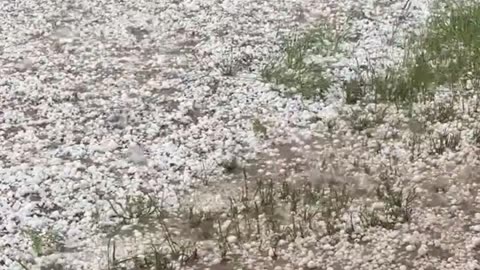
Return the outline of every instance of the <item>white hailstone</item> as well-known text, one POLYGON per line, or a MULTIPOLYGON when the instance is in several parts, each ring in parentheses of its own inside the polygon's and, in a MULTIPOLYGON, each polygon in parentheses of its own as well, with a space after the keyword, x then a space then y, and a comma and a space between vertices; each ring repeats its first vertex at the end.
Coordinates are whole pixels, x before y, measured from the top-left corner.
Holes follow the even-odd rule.
POLYGON ((468 261, 466 266, 466 270, 476 270, 480 269, 480 265, 478 261, 476 260, 471 260, 469 261, 468 261))
POLYGON ((15 69, 22 72, 27 70, 33 67, 33 63, 31 59, 24 59, 15 65, 15 69))
POLYGON ((471 80, 469 78, 466 82, 466 85, 465 86, 467 90, 469 90, 473 89, 473 84, 471 80))
POLYGON ((268 256, 271 258, 275 257, 275 250, 273 248, 269 248, 268 251, 268 256))
POLYGON ((424 178, 423 176, 419 174, 415 174, 412 178, 412 182, 418 183, 419 182, 424 178))
POLYGON ((230 220, 226 220, 221 226, 221 230, 224 231, 226 231, 230 225, 232 221, 230 220))
POLYGON ((143 150, 140 146, 136 144, 131 144, 128 150, 130 159, 133 163, 141 165, 145 165, 147 163, 147 159, 146 158, 143 150))
POLYGON ((372 204, 372 208, 375 210, 383 209, 385 207, 385 203, 381 202, 375 202, 372 204))
POLYGON ((480 225, 474 225, 469 228, 472 230, 478 232, 480 232, 480 225))
POLYGON ((411 252, 415 250, 415 246, 413 245, 407 245, 405 249, 407 250, 405 251, 411 252))
POLYGON ((237 241, 237 237, 233 235, 229 235, 227 238, 227 241, 230 243, 236 243, 237 241))
POLYGON ((134 237, 139 238, 143 236, 143 233, 139 230, 134 230, 133 233, 134 233, 134 237))
POLYGON ((473 237, 471 241, 471 249, 475 249, 480 247, 480 237, 473 237))
POLYGON ((330 250, 334 248, 329 244, 326 244, 322 246, 322 249, 325 250, 330 250))
POLYGON ((105 152, 110 152, 118 148, 118 144, 114 141, 110 139, 110 140, 105 141, 101 146, 101 150, 103 150, 105 152))
POLYGON ((424 256, 428 253, 428 249, 427 245, 423 244, 419 247, 418 251, 418 255, 420 256, 424 256))
POLYGON ((307 268, 312 269, 316 268, 317 267, 317 263, 315 261, 311 260, 309 260, 307 264, 307 268))

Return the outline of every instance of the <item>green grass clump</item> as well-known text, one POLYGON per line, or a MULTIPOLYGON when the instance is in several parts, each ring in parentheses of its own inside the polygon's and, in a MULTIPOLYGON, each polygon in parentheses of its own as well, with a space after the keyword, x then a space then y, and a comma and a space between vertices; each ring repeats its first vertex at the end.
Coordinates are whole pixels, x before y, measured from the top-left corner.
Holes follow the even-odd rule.
POLYGON ((55 231, 49 230, 44 232, 37 230, 32 229, 28 229, 23 232, 27 235, 31 242, 31 246, 33 251, 36 256, 43 256, 52 254, 57 251, 62 249, 63 245, 63 237, 55 231))
POLYGON ((455 84, 466 77, 469 74, 477 81, 480 74, 480 7, 479 3, 473 4, 446 2, 443 9, 437 7, 437 12, 433 15, 427 26, 428 30, 422 44, 429 58, 433 65, 436 77, 436 81, 440 84, 455 84))
POLYGON ((321 64, 307 61, 310 56, 319 55, 326 57, 331 55, 339 50, 339 43, 341 39, 341 35, 333 34, 331 30, 324 26, 319 26, 302 35, 297 35, 287 40, 283 46, 280 58, 267 64, 261 71, 261 76, 264 81, 284 86, 293 94, 299 93, 304 97, 309 99, 323 96, 330 85, 330 81, 325 75, 326 67, 321 64))
POLYGON ((402 187, 395 188, 393 185, 392 176, 388 175, 388 173, 383 173, 379 176, 383 183, 376 188, 376 196, 379 202, 382 202, 383 206, 379 209, 370 210, 364 209, 360 216, 362 223, 365 227, 382 227, 386 229, 394 229, 397 224, 406 223, 411 222, 414 206, 414 202, 419 198, 415 188, 406 189, 402 187))
POLYGON ((395 66, 387 68, 384 72, 377 72, 372 68, 368 71, 366 76, 360 76, 345 84, 346 102, 350 104, 356 103, 366 96, 370 102, 381 103, 394 103, 397 107, 412 106, 413 103, 431 101, 440 86, 444 87, 453 92, 458 94, 458 89, 464 93, 468 82, 473 85, 473 89, 478 88, 480 80, 480 5, 448 2, 441 2, 434 10, 426 25, 426 29, 421 34, 411 37, 407 43, 403 60, 395 66))

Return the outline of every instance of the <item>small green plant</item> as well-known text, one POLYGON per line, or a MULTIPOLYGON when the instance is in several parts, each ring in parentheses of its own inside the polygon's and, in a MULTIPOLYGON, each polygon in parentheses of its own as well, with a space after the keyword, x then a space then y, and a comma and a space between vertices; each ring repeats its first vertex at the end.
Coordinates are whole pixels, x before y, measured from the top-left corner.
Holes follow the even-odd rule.
POLYGON ((408 148, 410 153, 409 160, 412 162, 418 158, 421 153, 421 147, 423 140, 424 142, 424 137, 423 135, 416 132, 411 132, 408 137, 406 144, 408 148))
POLYGON ((32 249, 37 256, 41 256, 48 255, 62 248, 63 239, 60 234, 49 230, 49 231, 44 232, 37 230, 30 229, 25 231, 25 234, 31 239, 32 249))
POLYGON ((153 197, 149 196, 131 195, 127 195, 123 204, 117 201, 112 202, 111 200, 107 200, 116 216, 117 217, 121 218, 124 224, 128 224, 134 220, 138 220, 140 222, 145 222, 149 219, 153 218, 156 213, 158 213, 158 208, 157 201, 153 197))
POLYGON ((457 151, 458 147, 459 146, 461 141, 461 137, 459 132, 453 132, 441 131, 443 132, 438 132, 434 134, 431 134, 430 141, 430 153, 432 154, 436 154, 440 155, 442 154, 448 149, 452 151, 457 151))
POLYGON ((151 250, 146 252, 145 254, 129 257, 121 260, 117 259, 116 249, 116 245, 115 241, 109 241, 108 248, 110 256, 107 269, 110 270, 118 270, 127 269, 126 266, 127 264, 133 265, 133 269, 146 270, 172 270, 177 269, 175 261, 170 254, 162 249, 158 248, 153 243, 150 247, 151 250))
POLYGON ((428 99, 431 95, 431 89, 432 73, 431 68, 428 63, 424 60, 421 52, 414 53, 413 51, 421 51, 412 45, 408 45, 411 47, 407 51, 402 62, 398 63, 395 67, 389 67, 383 72, 377 72, 372 66, 367 73, 367 81, 363 84, 366 89, 362 92, 368 93, 367 97, 372 101, 376 103, 384 103, 386 102, 395 104, 397 108, 412 107, 413 103, 428 99))
POLYGON ((239 71, 251 64, 252 58, 250 55, 245 54, 240 56, 241 55, 236 54, 233 47, 230 47, 225 49, 224 53, 224 57, 222 58, 220 62, 215 65, 218 71, 224 76, 232 77, 236 75, 239 71))
POLYGON ((450 122, 454 120, 457 112, 454 106, 454 101, 452 98, 452 100, 440 103, 434 103, 430 106, 425 107, 422 112, 422 114, 425 118, 425 119, 431 123, 445 123, 450 122))
POLYGON ((390 182, 390 179, 384 179, 383 184, 377 187, 376 192, 376 197, 383 205, 382 209, 367 210, 366 208, 361 212, 360 217, 363 225, 367 227, 382 227, 388 229, 394 229, 396 224, 410 222, 412 218, 413 208, 413 204, 418 196, 415 188, 408 189, 400 188, 394 188, 390 182))
POLYGON ((201 240, 211 239, 214 235, 214 226, 219 217, 219 213, 207 212, 209 211, 196 210, 192 205, 188 210, 187 218, 190 228, 199 232, 195 234, 198 235, 201 240))
POLYGON ((323 202, 322 206, 323 206, 321 215, 324 221, 325 221, 327 234, 331 235, 339 231, 341 227, 337 226, 340 221, 342 215, 352 202, 353 198, 349 190, 345 184, 339 187, 335 187, 331 186, 328 191, 327 196, 324 196, 323 202))
POLYGON ((326 122, 327 129, 328 133, 332 134, 334 130, 337 125, 337 120, 334 118, 330 118, 332 119, 328 119, 326 122))
POLYGON ((135 267, 135 269, 143 269, 148 270, 146 269, 163 270, 174 270, 176 269, 174 264, 169 257, 169 255, 156 248, 154 245, 151 246, 152 252, 147 256, 143 256, 143 258, 135 257, 133 258, 135 267))
POLYGON ((30 229, 27 233, 30 237, 32 244, 33 251, 35 252, 37 256, 39 256, 43 255, 43 248, 44 243, 43 238, 40 233, 39 231, 31 230, 30 229))
POLYGON ((267 130, 266 126, 262 124, 260 120, 257 118, 256 118, 253 120, 252 127, 255 134, 260 135, 266 136, 267 132, 267 130))
POLYGON ((237 62, 232 58, 226 58, 228 59, 224 59, 219 65, 218 63, 218 67, 220 71, 223 76, 230 76, 228 77, 234 76, 236 75, 240 68, 237 62))
POLYGON ((233 173, 237 171, 241 167, 236 157, 230 157, 221 161, 219 165, 225 169, 223 170, 227 173, 233 173))
MULTIPOLYGON (((352 80, 344 85, 347 103, 352 104, 359 102, 361 96, 376 103, 388 102, 393 103, 399 108, 407 108, 411 110, 414 103, 432 100, 438 87, 443 86, 454 92, 458 92, 456 88, 466 84, 465 81, 476 82, 480 76, 480 40, 479 36, 480 30, 480 7, 479 3, 456 2, 448 1, 440 1, 441 5, 435 8, 426 26, 426 30, 410 37, 405 45, 405 53, 402 61, 381 71, 377 71, 372 66, 368 69, 365 76, 352 80)), ((451 113, 450 108, 444 107, 448 111, 438 112, 440 121, 447 121, 451 113)))
POLYGON ((365 84, 361 78, 356 78, 344 82, 344 85, 343 85, 346 96, 345 95, 345 100, 346 104, 356 104, 363 100, 365 93, 365 89, 364 84, 365 84))
POLYGON ((471 139, 473 144, 477 146, 480 146, 480 128, 477 127, 472 130, 472 134, 471 139))
POLYGON ((388 107, 383 107, 385 108, 375 106, 375 107, 366 108, 362 107, 357 108, 353 108, 348 112, 347 119, 350 123, 351 126, 355 131, 360 132, 368 129, 373 128, 383 123, 386 116, 387 111, 388 107))
POLYGON ((341 33, 334 33, 325 26, 319 26, 303 34, 299 35, 295 35, 285 41, 280 58, 275 60, 264 66, 261 72, 262 79, 271 83, 285 86, 291 94, 299 93, 304 97, 309 99, 323 96, 330 84, 330 80, 325 75, 326 68, 321 64, 311 61, 310 57, 313 55, 329 56, 335 53, 339 50, 339 44, 343 36, 341 33))

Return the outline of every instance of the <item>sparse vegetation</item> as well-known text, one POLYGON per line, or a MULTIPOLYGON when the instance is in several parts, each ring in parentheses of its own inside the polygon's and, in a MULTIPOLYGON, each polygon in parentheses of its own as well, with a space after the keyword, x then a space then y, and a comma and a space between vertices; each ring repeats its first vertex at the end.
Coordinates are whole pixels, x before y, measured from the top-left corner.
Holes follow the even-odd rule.
MULTIPOLYGON (((257 242, 259 251, 272 248, 274 258, 280 241, 288 242, 314 235, 321 237, 331 236, 343 230, 352 237, 358 232, 359 227, 367 228, 378 227, 393 230, 398 224, 412 222, 417 195, 416 187, 406 187, 399 179, 398 171, 392 169, 378 175, 380 182, 368 199, 357 195, 349 184, 315 186, 310 183, 301 184, 282 180, 260 179, 245 182, 239 193, 230 197, 229 202, 220 212, 211 212, 192 205, 177 218, 187 220, 182 236, 170 233, 168 221, 160 221, 164 240, 163 248, 156 246, 150 261, 167 269, 176 263, 186 263, 181 258, 197 259, 198 255, 194 244, 182 249, 175 243, 189 237, 199 243, 206 241, 215 241, 215 250, 223 262, 235 256, 239 243, 257 242), (351 210, 353 206, 362 210, 356 212, 351 210), (165 254, 156 250, 168 250, 165 254)), ((435 132, 428 124, 444 124, 457 120, 458 112, 456 105, 457 86, 478 85, 480 58, 480 41, 474 33, 480 33, 480 24, 475 23, 480 17, 480 7, 465 5, 450 5, 436 10, 434 15, 427 25, 427 30, 406 43, 407 49, 403 61, 394 67, 388 67, 382 72, 369 68, 366 72, 343 84, 347 104, 354 105, 346 116, 351 129, 370 138, 370 130, 385 124, 392 103, 399 109, 407 108, 409 116, 419 115, 418 119, 411 118, 406 124, 409 134, 402 142, 409 153, 409 162, 418 160, 426 145, 429 154, 440 155, 448 150, 456 151, 461 143, 460 132, 435 132), (446 102, 434 101, 438 88, 448 89, 454 96, 446 102), (422 105, 418 111, 418 104, 422 105)), ((282 57, 266 66, 262 71, 262 77, 265 81, 284 86, 294 93, 300 93, 306 98, 322 97, 331 83, 324 74, 325 66, 309 61, 312 55, 328 56, 338 50, 342 35, 334 35, 325 28, 321 27, 288 40, 284 45, 282 57)), ((267 129, 259 119, 253 119, 252 128, 256 135, 266 135, 267 129)), ((220 163, 227 173, 236 171, 239 167, 236 158, 220 163)), ((358 171, 371 175, 371 167, 357 158, 352 161, 358 171)), ((325 124, 332 135, 337 125, 337 119, 329 119, 325 124)), ((372 150, 379 156, 383 147, 382 142, 378 141, 372 150)), ((472 132, 472 142, 478 145, 480 132, 472 132)), ((384 138, 400 138, 397 134, 384 138)))
MULTIPOLYGON (((332 235, 346 228, 349 233, 354 233, 356 225, 351 224, 342 217, 351 214, 349 210, 353 203, 361 203, 362 199, 353 195, 352 186, 346 184, 315 186, 308 182, 303 184, 290 182, 258 179, 252 182, 245 179, 245 183, 238 194, 232 196, 220 212, 207 211, 194 205, 185 210, 170 214, 168 219, 157 217, 158 233, 162 239, 156 244, 151 244, 151 250, 124 260, 117 259, 115 255, 115 241, 112 239, 109 245, 110 253, 110 269, 118 269, 127 263, 135 265, 136 269, 175 269, 173 265, 182 265, 195 262, 198 258, 196 245, 207 241, 214 241, 217 254, 225 263, 239 254, 235 253, 239 244, 253 242, 259 243, 258 249, 263 253, 272 248, 277 249, 279 241, 290 242, 313 235, 322 236, 332 235), (180 229, 181 233, 172 233, 180 229)), ((366 212, 359 213, 364 226, 382 226, 391 230, 395 224, 410 221, 413 201, 416 197, 413 191, 395 190, 387 182, 377 189, 377 198, 386 205, 382 213, 372 212, 366 216, 366 212)))
MULTIPOLYGON (((418 194, 414 184, 405 182, 392 164, 398 161, 397 153, 406 153, 404 162, 415 162, 427 155, 433 159, 443 154, 458 151, 463 142, 460 130, 453 129, 438 131, 437 125, 442 127, 460 119, 457 99, 478 90, 480 83, 480 6, 463 4, 445 4, 437 7, 424 32, 408 41, 404 60, 397 65, 378 72, 372 66, 352 80, 342 83, 347 105, 346 119, 328 119, 325 124, 331 140, 344 138, 336 129, 357 137, 349 141, 351 150, 361 144, 366 155, 344 157, 345 166, 352 164, 356 173, 375 180, 374 190, 360 193, 351 182, 313 184, 310 180, 303 179, 296 181, 264 176, 247 179, 246 170, 234 155, 217 163, 230 177, 243 170, 244 181, 240 187, 233 185, 227 201, 213 210, 207 209, 196 203, 167 211, 157 197, 149 195, 129 195, 124 198, 111 198, 107 201, 120 226, 147 225, 152 234, 141 236, 134 254, 118 255, 119 231, 108 234, 108 270, 139 269, 171 270, 194 265, 200 261, 199 247, 207 247, 208 252, 219 258, 223 264, 241 255, 242 244, 249 244, 261 254, 268 254, 272 260, 276 260, 280 243, 295 243, 298 239, 314 236, 318 238, 335 238, 342 232, 352 238, 354 234, 376 227, 393 230, 400 224, 412 222, 418 194), (393 107, 407 111, 404 136, 400 142, 397 127, 387 121, 393 107), (391 166, 382 173, 373 170, 384 165, 369 163, 371 154, 387 156, 391 166), (379 126, 395 129, 395 133, 384 131, 383 137, 373 137, 379 126), (452 96, 440 102, 436 99, 441 89, 452 96), (398 144, 388 145, 390 139, 398 144)), ((334 33, 325 27, 318 27, 301 35, 288 39, 284 45, 281 58, 265 66, 261 75, 265 81, 287 88, 287 92, 301 95, 308 99, 322 97, 332 83, 326 74, 327 65, 311 59, 313 55, 330 56, 338 51, 343 37, 342 33, 334 33)), ((51 254, 47 246, 59 247, 62 238, 52 233, 27 230, 33 252, 38 256, 51 254)), ((239 62, 233 61, 218 66, 223 76, 234 76, 240 69, 239 62)), ((251 130, 258 136, 267 137, 267 127, 258 117, 251 120, 251 130)), ((471 133, 471 143, 480 147, 480 128, 475 128, 471 133)), ((98 223, 101 209, 93 217, 98 223)), ((206 174, 201 183, 209 183, 206 174)))
POLYGON ((255 118, 252 123, 252 128, 256 135, 261 135, 266 136, 267 132, 267 127, 261 123, 261 121, 257 118, 255 118))
POLYGON ((230 156, 221 161, 219 164, 224 170, 227 173, 233 173, 238 170, 242 168, 241 167, 238 160, 235 156, 230 156))
POLYGON ((349 112, 348 110, 345 117, 348 119, 353 130, 360 132, 376 127, 379 125, 384 123, 384 120, 387 114, 388 107, 372 106, 374 107, 362 108, 352 108, 349 112))
POLYGON ((48 255, 60 250, 63 244, 63 238, 57 233, 51 230, 43 232, 38 230, 28 229, 23 232, 30 238, 31 244, 32 249, 37 256, 43 256, 48 255))
POLYGON ((480 128, 474 128, 472 132, 471 139, 474 145, 479 146, 480 146, 480 128))
POLYGON ((137 220, 144 221, 152 217, 156 213, 157 207, 156 209, 157 201, 153 197, 147 196, 147 197, 139 195, 132 196, 128 195, 125 199, 123 204, 117 201, 107 200, 110 205, 117 218, 122 218, 122 223, 127 224, 137 220))
POLYGON ((288 93, 294 94, 299 93, 304 97, 309 99, 323 96, 329 87, 330 83, 326 73, 326 65, 312 61, 311 57, 319 55, 327 57, 338 52, 340 43, 344 36, 344 32, 339 31, 335 32, 325 26, 318 26, 302 34, 296 35, 287 39, 283 46, 280 58, 272 61, 263 68, 261 72, 262 80, 286 87, 288 93))
POLYGON ((430 105, 425 106, 423 110, 422 109, 422 114, 426 121, 433 123, 445 123, 453 121, 457 115, 457 112, 454 106, 455 102, 452 98, 443 102, 434 102, 430 105))
POLYGON ((388 229, 394 229, 396 225, 401 223, 410 222, 412 218, 413 204, 417 197, 416 189, 414 188, 406 189, 402 187, 395 187, 391 177, 387 172, 380 175, 382 182, 382 184, 376 188, 376 197, 380 203, 380 207, 373 208, 372 210, 365 209, 361 214, 361 218, 363 226, 372 227, 379 226, 388 229))
MULTIPOLYGON (((344 84, 347 104, 353 104, 358 102, 362 96, 366 96, 368 101, 372 101, 376 103, 391 102, 402 108, 406 105, 410 108, 416 102, 425 102, 431 100, 439 87, 444 87, 457 95, 463 95, 468 89, 478 89, 480 74, 480 39, 476 33, 480 33, 480 26, 477 22, 480 18, 480 8, 477 4, 461 3, 440 0, 423 32, 411 37, 406 44, 406 50, 403 60, 394 67, 388 67, 383 71, 377 71, 372 67, 362 76, 360 75, 344 84)), ((452 113, 448 111, 439 111, 442 121, 446 121, 446 117, 452 113)), ((450 108, 441 106, 438 110, 450 108)))
POLYGON ((444 153, 447 149, 451 151, 457 151, 459 146, 461 142, 461 137, 459 133, 458 132, 454 132, 442 131, 431 135, 430 140, 431 153, 434 154, 438 154, 440 155, 444 153))

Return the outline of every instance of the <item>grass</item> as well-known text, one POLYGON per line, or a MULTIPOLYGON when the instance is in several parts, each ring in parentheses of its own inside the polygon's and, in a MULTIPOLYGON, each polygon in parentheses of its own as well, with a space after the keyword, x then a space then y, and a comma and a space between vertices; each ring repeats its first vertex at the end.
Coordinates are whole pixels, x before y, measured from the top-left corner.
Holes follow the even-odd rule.
POLYGON ((443 132, 438 132, 430 137, 430 149, 431 147, 430 153, 433 154, 438 154, 440 155, 444 153, 448 150, 453 151, 457 151, 461 142, 461 137, 459 132, 455 132, 441 131, 443 132))
MULTIPOLYGON (((210 252, 226 262, 238 255, 241 244, 254 243, 260 254, 273 249, 271 257, 275 258, 281 242, 289 243, 308 236, 330 237, 343 230, 350 236, 365 228, 376 227, 392 230, 399 224, 412 222, 415 203, 418 198, 416 189, 402 186, 398 172, 391 168, 378 176, 380 181, 373 194, 367 194, 368 198, 374 200, 375 207, 364 198, 357 196, 352 187, 346 184, 315 186, 308 182, 295 183, 282 179, 247 179, 245 172, 244 182, 238 192, 232 192, 227 204, 219 210, 213 211, 193 205, 166 213, 156 198, 149 196, 127 196, 125 200, 110 200, 109 205, 122 225, 148 222, 156 227, 155 237, 150 238, 146 248, 138 249, 136 254, 126 258, 119 258, 117 242, 113 236, 108 243, 109 254, 108 269, 142 269, 169 270, 198 263, 200 257, 198 248, 206 243, 215 243, 210 252), (354 223, 354 216, 359 219, 359 223, 354 223), (362 210, 354 211, 355 207, 362 210)), ((455 106, 458 96, 474 94, 480 84, 480 6, 474 5, 441 2, 428 22, 424 32, 406 42, 406 52, 400 64, 379 72, 371 67, 364 73, 359 72, 357 77, 343 84, 347 104, 373 103, 378 106, 353 108, 349 114, 350 129, 360 133, 385 123, 389 105, 393 104, 398 108, 407 108, 410 116, 416 113, 418 117, 408 123, 409 135, 404 144, 409 153, 410 163, 421 157, 422 147, 426 145, 431 156, 441 155, 448 151, 457 151, 462 143, 461 133, 447 131, 433 132, 429 124, 444 124, 456 120, 459 112, 455 106), (450 91, 454 96, 446 101, 439 102, 434 99, 441 88, 450 91), (422 110, 418 111, 414 108, 417 103, 423 104, 422 110)), ((262 78, 268 82, 286 87, 289 93, 298 94, 310 99, 324 96, 331 83, 325 72, 328 66, 310 61, 312 55, 330 56, 338 52, 343 37, 342 33, 334 33, 326 27, 319 27, 287 40, 283 47, 281 57, 266 65, 261 73, 262 78)), ((44 247, 48 237, 38 232, 28 231, 33 250, 38 256, 45 254, 44 247)), ((218 163, 228 174, 242 169, 237 159, 233 158, 218 163)), ((252 129, 257 136, 266 136, 267 127, 257 118, 252 120, 252 129)), ((237 70, 233 61, 222 66, 222 75, 234 76, 237 70)), ((480 145, 480 129, 476 128, 471 135, 472 144, 480 145)), ((338 124, 336 119, 330 119, 326 124, 328 131, 333 134, 338 124)), ((356 160, 356 167, 363 167, 366 175, 372 174, 369 165, 356 160)), ((379 155, 383 146, 379 142, 374 152, 379 155)))
POLYGON ((369 102, 381 103, 385 102, 392 103, 399 107, 406 107, 411 108, 413 104, 419 102, 424 103, 433 99, 438 89, 443 87, 457 94, 464 94, 466 88, 478 89, 480 76, 480 5, 445 1, 440 1, 437 7, 433 10, 433 14, 428 21, 424 32, 416 36, 412 36, 406 43, 406 50, 403 60, 394 67, 388 67, 384 72, 376 71, 372 68, 363 76, 359 76, 345 83, 346 102, 350 104, 358 103, 366 94, 369 102))
MULTIPOLYGON (((245 178, 239 192, 233 192, 225 206, 217 211, 206 210, 193 205, 166 214, 155 206, 155 211, 146 211, 144 207, 131 207, 128 216, 140 217, 147 213, 157 226, 156 237, 150 239, 148 247, 127 258, 118 258, 117 253, 118 248, 113 236, 109 242, 109 270, 125 269, 129 265, 135 269, 177 269, 182 266, 193 265, 199 262, 198 246, 203 246, 207 243, 215 243, 212 251, 226 264, 238 256, 238 248, 244 243, 255 243, 260 254, 273 250, 274 258, 280 242, 294 242, 299 238, 313 236, 324 237, 333 235, 344 229, 348 234, 355 233, 359 226, 381 226, 391 230, 396 223, 411 222, 412 204, 415 196, 402 190, 396 191, 385 183, 377 189, 377 198, 385 203, 385 208, 379 212, 370 212, 366 217, 366 212, 358 213, 351 212, 351 206, 362 202, 355 196, 351 186, 344 184, 326 184, 322 186, 314 185, 309 182, 295 183, 284 180, 262 179, 249 180, 245 178), (345 215, 358 215, 364 224, 354 224, 345 220, 345 215)), ((141 200, 133 200, 145 202, 151 201, 148 196, 141 200)), ((117 206, 112 203, 112 208, 117 206)))
POLYGON ((480 146, 480 128, 477 127, 473 129, 472 132, 471 136, 471 140, 474 145, 480 146))
POLYGON ((121 203, 117 201, 108 200, 109 205, 110 203, 111 208, 115 214, 115 217, 122 219, 122 224, 129 224, 137 220, 141 221, 139 222, 145 221, 151 217, 157 210, 156 206, 157 204, 156 200, 152 197, 136 196, 128 195, 130 196, 126 196, 125 201, 121 203))
POLYGON ((31 247, 35 255, 40 257, 41 256, 49 255, 62 249, 63 242, 63 237, 56 232, 52 230, 48 230, 43 232, 38 230, 28 229, 23 232, 29 237, 31 243, 31 247))
POLYGON ((418 195, 415 188, 406 189, 401 187, 393 187, 394 180, 386 173, 379 175, 383 183, 376 188, 376 198, 381 202, 383 207, 376 209, 370 210, 365 208, 360 217, 363 225, 367 227, 382 227, 388 229, 394 229, 397 224, 405 223, 411 221, 414 201, 418 199, 418 195))
POLYGON ((252 128, 254 132, 257 136, 266 136, 267 132, 267 127, 263 124, 262 123, 258 118, 255 118, 252 123, 252 128))
MULTIPOLYGON (((239 193, 230 197, 228 205, 217 212, 210 211, 193 206, 181 210, 169 221, 158 217, 161 239, 140 257, 145 269, 173 269, 179 265, 194 264, 199 258, 197 247, 211 240, 216 244, 212 251, 225 263, 238 255, 240 244, 255 243, 260 254, 273 249, 269 257, 275 258, 281 242, 293 242, 297 239, 311 236, 326 237, 333 236, 342 230, 351 236, 366 228, 377 227, 392 230, 399 224, 412 222, 414 209, 418 196, 416 189, 402 186, 398 172, 388 170, 379 176, 380 183, 369 197, 374 199, 374 206, 355 194, 350 185, 325 185, 320 187, 307 183, 299 184, 280 179, 258 179, 245 181, 239 193), (186 220, 181 234, 172 234, 171 221, 186 220), (356 206, 361 211, 351 211, 356 206), (354 217, 361 221, 355 223, 354 217)), ((458 96, 465 96, 469 91, 478 89, 480 70, 480 7, 475 5, 450 4, 437 7, 424 32, 406 42, 406 54, 398 65, 379 71, 372 67, 352 80, 344 82, 343 87, 347 104, 359 104, 372 103, 378 106, 353 108, 350 113, 349 122, 351 130, 368 135, 368 130, 385 123, 391 103, 398 109, 406 108, 410 117, 415 113, 418 120, 408 122, 409 134, 403 145, 408 149, 410 162, 417 160, 426 146, 430 155, 441 155, 448 151, 457 151, 462 141, 460 132, 433 132, 429 125, 449 123, 457 119, 459 111, 455 106, 458 96), (440 89, 445 89, 453 94, 453 98, 440 102, 435 99, 440 89), (423 104, 422 110, 416 110, 414 104, 423 104)), ((263 80, 286 88, 288 93, 299 94, 308 99, 323 97, 332 82, 326 76, 327 65, 309 61, 312 55, 330 56, 338 52, 342 35, 334 34, 325 27, 319 27, 287 40, 283 47, 281 57, 265 66, 261 73, 263 80)), ((147 207, 136 207, 133 212, 124 207, 119 215, 128 220, 155 213, 147 207)), ((259 119, 252 119, 252 129, 256 135, 265 136, 267 129, 259 119)), ((234 159, 220 164, 228 172, 233 172, 241 166, 234 159)), ((337 126, 337 119, 331 119, 326 123, 328 131, 332 134, 337 126)), ((480 145, 480 130, 472 131, 472 143, 480 145)), ((134 256, 128 260, 139 265, 140 256, 134 256)), ((369 164, 363 164, 365 174, 371 175, 369 164)), ((383 145, 379 142, 375 153, 380 154, 383 145)), ((118 260, 114 260, 115 267, 122 265, 118 260)), ((357 168, 362 165, 358 159, 357 168)))
POLYGON ((292 36, 285 41, 282 47, 281 53, 279 58, 273 60, 261 70, 261 76, 264 81, 279 85, 287 88, 287 93, 292 94, 300 94, 305 98, 310 99, 324 96, 331 83, 326 74, 326 65, 310 61, 312 56, 319 55, 326 57, 330 56, 340 51, 340 43, 344 36, 343 32, 335 32, 325 26, 318 26, 304 33, 292 36))
POLYGON ((233 156, 225 159, 218 163, 223 168, 225 173, 230 174, 235 172, 239 170, 240 168, 240 164, 238 159, 234 156, 233 156))
MULTIPOLYGON (((372 64, 365 70, 359 68, 354 78, 343 83, 346 104, 392 104, 399 110, 406 111, 409 117, 420 117, 430 124, 451 122, 456 120, 457 110, 454 105, 458 100, 462 99, 462 109, 465 110, 463 101, 478 95, 476 91, 480 85, 480 4, 442 0, 437 2, 422 32, 410 35, 404 43, 405 53, 400 62, 381 70, 376 69, 372 64), (439 101, 435 99, 445 91, 451 94, 451 99, 439 101), (415 110, 418 105, 424 106, 425 110, 421 111, 415 110)), ((327 64, 312 63, 308 61, 314 55, 325 58, 339 52, 346 33, 335 32, 327 27, 318 27, 288 39, 283 46, 281 57, 265 66, 261 75, 264 80, 286 88, 288 93, 299 93, 306 98, 314 98, 323 97, 331 84, 325 72, 327 64)), ((358 132, 374 127, 380 123, 365 114, 357 114, 351 123, 358 132)), ((409 5, 408 1, 403 9, 408 9, 409 5)))
POLYGON ((383 107, 376 106, 375 107, 363 108, 351 108, 347 113, 346 117, 351 127, 354 131, 361 132, 377 126, 385 122, 385 118, 387 115, 388 106, 383 107))

